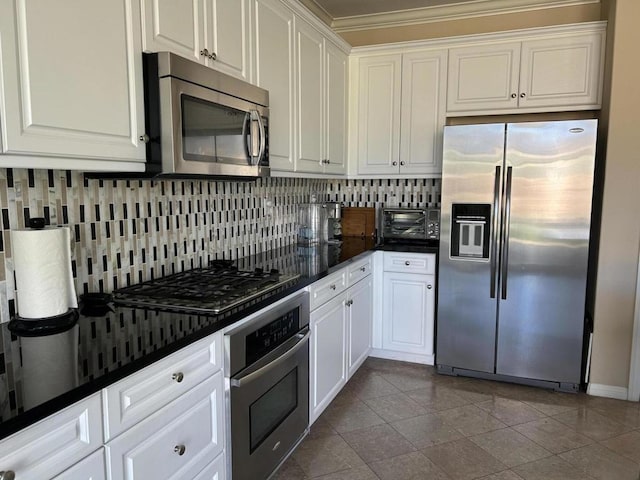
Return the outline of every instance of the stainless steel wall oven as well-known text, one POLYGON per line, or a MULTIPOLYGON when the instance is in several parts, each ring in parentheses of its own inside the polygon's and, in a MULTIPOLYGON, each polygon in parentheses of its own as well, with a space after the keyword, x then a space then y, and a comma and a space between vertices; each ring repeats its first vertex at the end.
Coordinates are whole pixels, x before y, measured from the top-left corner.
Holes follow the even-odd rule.
POLYGON ((306 291, 292 297, 225 335, 225 370, 230 386, 232 465, 232 475, 235 480, 255 480, 266 479, 305 435, 308 430, 309 328, 309 299, 306 291))

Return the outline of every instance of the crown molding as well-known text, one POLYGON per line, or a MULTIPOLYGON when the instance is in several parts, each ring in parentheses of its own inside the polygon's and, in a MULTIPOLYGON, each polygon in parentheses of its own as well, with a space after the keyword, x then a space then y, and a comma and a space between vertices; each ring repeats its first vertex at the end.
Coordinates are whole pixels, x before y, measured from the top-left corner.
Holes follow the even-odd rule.
POLYGON ((322 21, 327 26, 331 27, 333 21, 333 17, 320 5, 314 0, 298 0, 303 5, 322 21))
POLYGON ((421 24, 442 21, 463 19, 475 17, 524 12, 535 10, 601 3, 600 0, 473 0, 468 2, 373 14, 335 18, 331 24, 332 29, 336 32, 344 32, 365 30, 421 24))

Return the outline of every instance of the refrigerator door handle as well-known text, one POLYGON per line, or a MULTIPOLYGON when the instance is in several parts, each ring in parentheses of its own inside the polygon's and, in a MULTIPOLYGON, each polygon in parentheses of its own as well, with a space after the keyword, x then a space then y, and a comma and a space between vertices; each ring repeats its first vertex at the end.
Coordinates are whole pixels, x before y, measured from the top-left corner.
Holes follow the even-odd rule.
POLYGON ((502 300, 507 300, 507 287, 508 265, 509 242, 510 224, 511 197, 512 183, 512 171, 513 167, 508 167, 507 172, 505 198, 505 213, 503 227, 504 225, 504 239, 502 247, 502 257, 501 266, 502 270, 501 275, 501 296, 502 300))
POLYGON ((490 298, 496 298, 496 290, 497 252, 498 235, 499 215, 499 203, 501 179, 501 166, 496 166, 495 169, 494 194, 493 205, 493 214, 492 227, 493 233, 491 238, 490 253, 490 298))

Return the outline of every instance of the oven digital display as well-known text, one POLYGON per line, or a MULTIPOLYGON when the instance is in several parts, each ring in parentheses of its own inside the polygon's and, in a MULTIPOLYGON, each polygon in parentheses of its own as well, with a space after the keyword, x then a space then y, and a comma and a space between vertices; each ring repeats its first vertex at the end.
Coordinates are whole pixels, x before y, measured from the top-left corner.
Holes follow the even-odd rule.
POLYGON ((296 308, 246 336, 245 340, 246 354, 246 365, 250 365, 270 352, 295 335, 300 330, 299 309, 296 308))

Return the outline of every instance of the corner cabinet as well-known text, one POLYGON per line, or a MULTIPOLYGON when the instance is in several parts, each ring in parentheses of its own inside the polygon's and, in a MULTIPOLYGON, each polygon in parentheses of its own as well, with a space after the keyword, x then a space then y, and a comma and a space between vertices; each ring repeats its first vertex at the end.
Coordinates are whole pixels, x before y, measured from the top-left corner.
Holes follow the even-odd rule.
POLYGON ((445 91, 447 54, 446 50, 427 50, 401 54, 368 56, 355 59, 359 77, 353 81, 357 96, 357 174, 362 175, 399 175, 410 176, 441 173, 440 161, 442 132, 445 122, 445 91))
POLYGON ((250 80, 250 0, 176 0, 169 2, 159 2, 155 0, 141 0, 143 40, 143 47, 146 52, 168 51, 245 80, 250 80))
POLYGON ((382 284, 382 315, 378 317, 381 325, 376 326, 380 333, 371 355, 379 357, 434 365, 435 292, 436 288, 435 265, 435 254, 408 253, 384 251, 383 256, 383 271, 379 279, 382 284))
POLYGON ((478 44, 451 49, 449 53, 449 75, 447 111, 450 115, 478 115, 483 114, 598 109, 601 105, 602 77, 604 56, 605 30, 601 28, 590 32, 566 32, 518 41, 478 44))
POLYGON ((70 169, 144 171, 145 145, 139 138, 144 132, 141 43, 132 2, 56 2, 13 0, 0 3, 0 112, 1 144, 0 167, 59 168, 70 169))

